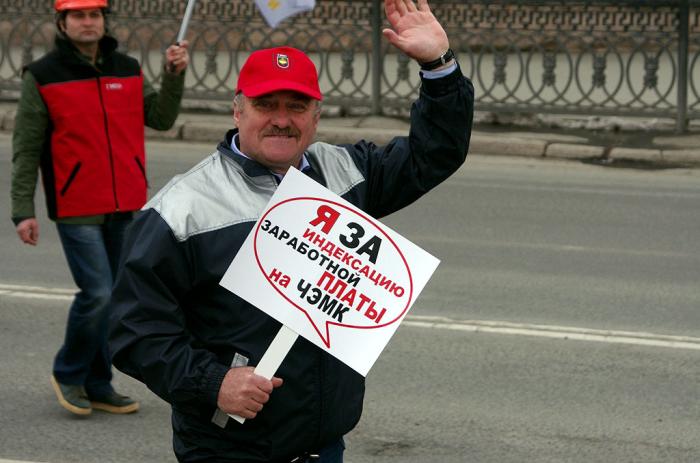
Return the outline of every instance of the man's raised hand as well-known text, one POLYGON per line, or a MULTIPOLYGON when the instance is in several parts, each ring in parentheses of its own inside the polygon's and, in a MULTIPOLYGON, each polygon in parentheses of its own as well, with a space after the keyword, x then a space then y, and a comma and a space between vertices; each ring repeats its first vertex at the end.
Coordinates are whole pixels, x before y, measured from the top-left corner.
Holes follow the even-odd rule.
POLYGON ((392 28, 383 29, 383 33, 389 42, 410 57, 420 62, 429 62, 438 58, 449 49, 449 41, 446 33, 431 11, 427 0, 417 0, 417 4, 412 0, 384 0, 385 14, 392 28))

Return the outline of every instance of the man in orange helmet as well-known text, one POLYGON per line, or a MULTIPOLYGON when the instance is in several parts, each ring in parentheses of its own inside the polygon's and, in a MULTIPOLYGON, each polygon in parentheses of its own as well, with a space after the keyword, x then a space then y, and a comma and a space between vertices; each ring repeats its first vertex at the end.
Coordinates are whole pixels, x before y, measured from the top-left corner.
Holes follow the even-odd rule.
POLYGON ((70 307, 64 344, 55 357, 51 382, 61 405, 72 413, 86 415, 97 409, 115 413, 131 413, 138 410, 139 403, 115 392, 111 385, 112 373, 106 341, 107 307, 125 230, 133 213, 144 205, 147 195, 144 142, 144 125, 161 130, 169 129, 177 118, 189 58, 185 41, 166 50, 161 90, 157 92, 143 77, 139 62, 117 51, 117 41, 106 33, 107 0, 55 0, 57 33, 54 50, 24 68, 22 86, 13 136, 12 199, 12 216, 19 238, 26 244, 37 245, 40 228, 35 216, 34 197, 38 172, 40 168, 49 217, 55 221, 68 264, 79 291, 70 307))

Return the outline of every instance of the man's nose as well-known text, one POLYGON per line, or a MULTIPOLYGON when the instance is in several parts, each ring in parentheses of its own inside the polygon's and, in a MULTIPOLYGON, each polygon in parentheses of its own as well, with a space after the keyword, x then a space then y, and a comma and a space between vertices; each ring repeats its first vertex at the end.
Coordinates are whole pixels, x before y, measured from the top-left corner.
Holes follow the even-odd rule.
POLYGON ((272 124, 278 127, 283 128, 290 126, 290 116, 289 111, 285 108, 279 108, 274 111, 271 117, 272 124))

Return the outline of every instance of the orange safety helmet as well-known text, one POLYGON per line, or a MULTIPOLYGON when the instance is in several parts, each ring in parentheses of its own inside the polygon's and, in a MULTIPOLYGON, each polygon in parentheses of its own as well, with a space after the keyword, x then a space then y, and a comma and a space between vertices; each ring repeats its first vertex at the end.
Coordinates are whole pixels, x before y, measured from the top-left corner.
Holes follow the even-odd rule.
POLYGON ((108 8, 108 0, 55 0, 55 10, 58 12, 69 10, 76 10, 98 8, 108 8))

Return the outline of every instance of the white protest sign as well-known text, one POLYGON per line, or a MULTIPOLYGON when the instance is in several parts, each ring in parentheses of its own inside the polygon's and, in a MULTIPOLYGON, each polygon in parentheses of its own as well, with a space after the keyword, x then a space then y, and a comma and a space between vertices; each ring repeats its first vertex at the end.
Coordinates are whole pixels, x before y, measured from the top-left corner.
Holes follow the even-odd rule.
POLYGON ((315 6, 315 0, 254 0, 264 18, 270 27, 275 28, 279 23, 292 16, 304 12, 312 10, 315 6))
POLYGON ((222 279, 220 284, 265 312, 293 331, 331 354, 365 377, 438 265, 438 260, 398 234, 295 169, 290 169, 263 212, 222 279))

